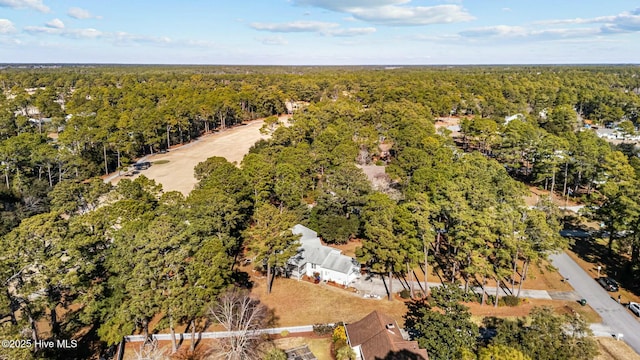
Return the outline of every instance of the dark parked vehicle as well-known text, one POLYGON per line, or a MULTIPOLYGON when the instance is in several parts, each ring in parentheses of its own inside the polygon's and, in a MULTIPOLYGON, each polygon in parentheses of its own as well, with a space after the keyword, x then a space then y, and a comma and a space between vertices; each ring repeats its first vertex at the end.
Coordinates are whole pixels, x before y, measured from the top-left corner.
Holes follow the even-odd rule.
POLYGON ((599 277, 598 282, 608 291, 615 292, 619 290, 619 288, 618 284, 614 279, 607 277, 599 277))
POLYGON ((148 169, 151 165, 151 163, 149 162, 139 162, 141 163, 137 163, 133 164, 134 169, 137 170, 143 170, 148 169))

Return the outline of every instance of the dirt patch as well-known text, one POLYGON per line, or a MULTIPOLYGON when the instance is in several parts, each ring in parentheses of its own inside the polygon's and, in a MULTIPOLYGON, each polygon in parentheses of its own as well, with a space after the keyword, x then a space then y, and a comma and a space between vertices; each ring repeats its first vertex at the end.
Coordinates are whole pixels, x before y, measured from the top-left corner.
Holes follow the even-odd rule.
MULTIPOLYGON (((149 169, 143 170, 129 178, 134 179, 142 174, 162 184, 164 192, 173 191, 178 191, 187 196, 194 187, 197 181, 194 176, 194 169, 197 164, 213 156, 221 156, 232 162, 240 163, 244 156, 257 141, 268 138, 259 131, 264 121, 260 119, 216 133, 204 136, 196 141, 179 147, 173 148, 167 153, 150 156, 146 159, 154 164, 149 169)), ((123 176, 112 179, 112 184, 116 184, 123 176)), ((282 116, 280 120, 288 120, 289 116, 282 116)))
POLYGON ((341 250, 343 255, 348 256, 354 258, 356 257, 355 252, 356 248, 361 247, 362 245, 362 240, 360 239, 355 239, 351 240, 345 244, 325 244, 328 246, 341 250))
POLYGON ((386 167, 381 165, 356 165, 364 172, 368 179, 371 185, 374 190, 383 192, 388 191, 391 185, 391 181, 390 177, 386 173, 386 167))
MULTIPOLYGON (((458 117, 436 117, 434 125, 436 131, 442 128, 447 128, 452 131, 451 136, 453 137, 457 137, 461 135, 460 131, 458 131, 460 122, 461 122, 462 118, 458 117)), ((467 116, 468 118, 472 118, 474 116, 467 116)))
MULTIPOLYGON (((530 192, 529 196, 525 197, 526 205, 531 206, 535 206, 541 198, 549 198, 549 190, 544 190, 534 186, 529 187, 530 192)), ((574 201, 571 197, 567 198, 562 196, 562 184, 560 184, 559 190, 560 194, 557 193, 558 187, 553 196, 553 201, 557 206, 562 207, 573 207, 583 205, 574 201)))

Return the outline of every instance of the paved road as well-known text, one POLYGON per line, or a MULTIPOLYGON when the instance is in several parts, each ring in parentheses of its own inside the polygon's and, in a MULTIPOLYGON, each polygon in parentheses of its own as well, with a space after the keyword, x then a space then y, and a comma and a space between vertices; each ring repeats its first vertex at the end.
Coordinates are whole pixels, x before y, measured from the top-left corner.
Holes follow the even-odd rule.
MULTIPOLYGON (((372 294, 377 295, 381 298, 387 297, 387 289, 385 285, 389 278, 384 277, 384 282, 378 275, 369 277, 365 276, 357 280, 350 285, 357 289, 364 294, 372 294)), ((579 298, 577 294, 570 292, 564 292, 556 294, 556 292, 550 292, 546 290, 537 290, 521 289, 521 297, 535 299, 544 299, 548 300, 555 299, 563 299, 568 298, 572 300, 578 300, 579 298)), ((394 294, 405 288, 405 285, 396 278, 393 279, 393 288, 394 294)), ((495 295, 496 291, 495 287, 490 287, 486 286, 487 295, 495 295)), ((416 291, 421 291, 423 283, 412 282, 416 291)), ((509 291, 501 289, 500 296, 511 295, 509 291)), ((472 287, 472 290, 479 294, 483 291, 478 287, 472 287)), ((439 286, 442 284, 429 282, 429 287, 439 286)), ((517 287, 515 291, 517 292, 517 287)))
POLYGON ((582 298, 586 299, 588 304, 603 318, 603 325, 610 327, 616 333, 622 333, 624 341, 638 353, 640 354, 640 323, 635 316, 626 310, 624 306, 618 304, 616 299, 612 299, 612 295, 606 291, 587 273, 572 259, 565 253, 561 253, 550 256, 552 263, 569 282, 575 290, 582 298))

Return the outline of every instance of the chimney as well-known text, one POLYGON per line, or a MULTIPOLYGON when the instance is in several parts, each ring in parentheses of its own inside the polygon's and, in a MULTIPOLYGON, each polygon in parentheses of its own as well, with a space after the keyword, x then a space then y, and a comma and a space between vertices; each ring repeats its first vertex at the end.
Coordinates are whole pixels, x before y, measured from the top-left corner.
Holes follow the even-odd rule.
POLYGON ((386 328, 389 329, 394 329, 395 327, 393 323, 390 323, 386 325, 386 328))

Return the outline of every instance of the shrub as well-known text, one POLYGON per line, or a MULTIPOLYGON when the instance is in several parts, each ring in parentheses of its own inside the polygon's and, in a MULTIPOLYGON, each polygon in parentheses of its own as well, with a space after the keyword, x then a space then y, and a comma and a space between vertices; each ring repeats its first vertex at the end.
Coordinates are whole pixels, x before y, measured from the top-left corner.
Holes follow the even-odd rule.
POLYGON ((493 295, 487 295, 486 298, 486 304, 491 305, 493 305, 495 302, 495 296, 493 295))
POLYGON ((519 305, 520 301, 520 299, 515 296, 511 295, 507 295, 503 297, 500 300, 504 305, 512 307, 517 306, 519 305))
POLYGON ((336 354, 336 359, 339 360, 355 360, 356 358, 356 354, 350 346, 346 345, 337 349, 336 354))
POLYGON ((277 348, 273 348, 267 352, 264 358, 266 360, 285 360, 288 358, 287 357, 286 353, 282 350, 277 348))
POLYGON ((481 294, 479 298, 475 293, 471 291, 466 291, 468 292, 463 292, 462 297, 462 301, 465 302, 479 302, 481 297, 481 294))
POLYGON ((343 342, 346 344, 347 339, 346 330, 344 326, 337 326, 333 331, 332 339, 334 343, 343 342))
POLYGON ((407 289, 403 289, 403 290, 399 292, 400 297, 404 299, 409 299, 411 294, 410 295, 410 291, 407 289))
POLYGON ((287 330, 283 330, 282 332, 281 330, 280 336, 283 337, 287 337, 289 335, 289 331, 287 330))
POLYGON ((321 336, 330 334, 333 330, 333 326, 326 324, 316 324, 314 325, 313 326, 313 332, 316 334, 321 336))

